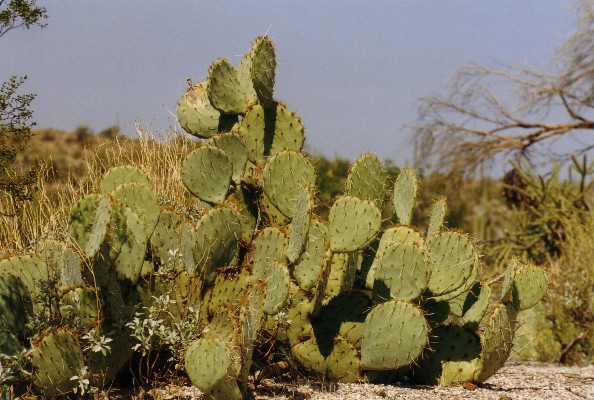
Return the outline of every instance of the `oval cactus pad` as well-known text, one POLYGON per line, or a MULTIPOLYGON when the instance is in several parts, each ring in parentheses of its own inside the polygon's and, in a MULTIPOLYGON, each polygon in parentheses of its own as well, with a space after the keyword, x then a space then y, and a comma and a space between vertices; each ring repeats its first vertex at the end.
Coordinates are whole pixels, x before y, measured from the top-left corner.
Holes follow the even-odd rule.
POLYGON ((265 193, 274 206, 284 215, 292 218, 295 214, 296 206, 301 188, 308 185, 314 186, 316 177, 315 171, 309 160, 299 153, 292 151, 284 151, 270 158, 263 171, 262 176, 262 186, 265 193))
POLYGON ((389 301, 376 306, 367 316, 364 324, 361 351, 361 360, 365 369, 372 370, 392 370, 411 363, 420 356, 428 341, 428 324, 420 309, 414 305, 406 302, 396 301, 389 301))
POLYGON ((223 203, 226 198, 230 185, 233 174, 233 163, 227 154, 222 150, 209 146, 205 146, 191 152, 184 161, 182 167, 182 179, 184 184, 191 193, 202 200, 210 203, 219 204, 223 203))
POLYGON ((329 238, 331 251, 336 252, 353 252, 359 250, 371 242, 376 236, 381 224, 381 215, 379 210, 372 202, 349 196, 344 196, 337 199, 330 210, 329 217, 329 238))

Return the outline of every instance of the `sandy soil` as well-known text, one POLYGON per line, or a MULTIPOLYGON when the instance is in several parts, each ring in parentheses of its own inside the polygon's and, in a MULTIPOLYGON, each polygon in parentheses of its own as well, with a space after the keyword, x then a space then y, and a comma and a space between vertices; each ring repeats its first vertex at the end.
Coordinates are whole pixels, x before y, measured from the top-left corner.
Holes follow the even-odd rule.
MULTIPOLYGON (((295 385, 266 380, 251 395, 254 400, 282 399, 357 400, 395 399, 420 400, 460 400, 464 399, 489 400, 586 399, 594 400, 594 365, 579 367, 571 367, 552 364, 534 363, 509 363, 486 383, 477 387, 461 387, 438 388, 422 386, 355 384, 326 384, 312 383, 301 385, 295 385)), ((168 387, 149 392, 142 397, 162 400, 169 399, 199 399, 203 397, 197 389, 192 387, 168 387)))

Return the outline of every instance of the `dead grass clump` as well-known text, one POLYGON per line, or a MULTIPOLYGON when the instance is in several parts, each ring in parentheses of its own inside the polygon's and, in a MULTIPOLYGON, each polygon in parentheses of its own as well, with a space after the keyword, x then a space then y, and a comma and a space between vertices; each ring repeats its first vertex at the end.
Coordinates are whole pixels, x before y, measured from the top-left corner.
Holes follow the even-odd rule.
POLYGON ((137 138, 118 136, 108 138, 95 135, 92 139, 87 138, 83 141, 76 140, 75 133, 44 133, 35 138, 27 158, 19 161, 25 165, 37 164, 39 176, 38 190, 31 201, 23 204, 17 209, 9 197, 0 197, 0 207, 7 215, 0 216, 0 248, 9 253, 17 253, 25 251, 39 239, 46 238, 65 240, 67 236, 67 225, 70 209, 76 201, 87 194, 97 192, 104 173, 112 167, 123 165, 133 165, 145 172, 154 184, 154 190, 161 205, 168 205, 179 210, 190 209, 195 201, 187 192, 181 180, 181 165, 187 154, 195 148, 196 144, 185 136, 174 132, 158 135, 137 126, 137 138))

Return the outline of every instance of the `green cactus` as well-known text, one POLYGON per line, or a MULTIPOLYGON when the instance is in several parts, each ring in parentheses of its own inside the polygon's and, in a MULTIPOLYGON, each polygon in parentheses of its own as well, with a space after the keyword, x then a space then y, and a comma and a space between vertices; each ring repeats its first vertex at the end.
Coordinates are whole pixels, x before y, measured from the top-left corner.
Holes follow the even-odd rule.
MULTIPOLYGON (((43 306, 36 301, 41 295, 41 285, 45 282, 49 281, 51 272, 45 262, 33 256, 13 256, 0 261, 0 275, 9 274, 19 279, 23 286, 19 288, 20 284, 15 284, 16 293, 23 296, 24 301, 27 301, 27 292, 31 296, 33 312, 38 313, 42 311, 43 306), (26 288, 26 292, 22 291, 26 288)), ((29 306, 24 306, 26 310, 29 306)))
POLYGON ((485 283, 477 282, 468 294, 463 304, 462 317, 462 322, 471 330, 476 331, 488 308, 492 293, 491 286, 485 283))
POLYGON ((410 244, 416 246, 423 246, 424 242, 423 238, 419 232, 412 227, 404 226, 396 226, 385 230, 381 236, 371 263, 367 263, 362 273, 365 283, 365 287, 369 289, 373 289, 375 277, 375 273, 378 267, 379 262, 382 258, 386 248, 393 244, 404 243, 410 244))
POLYGON ((103 197, 97 204, 92 220, 90 234, 86 237, 84 249, 85 255, 90 258, 95 257, 99 252, 106 238, 109 226, 112 219, 113 209, 111 197, 103 197))
POLYGON ((292 347, 292 353, 304 366, 322 373, 330 379, 334 381, 347 383, 356 381, 360 379, 361 363, 358 353, 352 344, 342 337, 338 336, 333 339, 331 345, 326 348, 320 346, 315 337, 309 339, 292 347))
POLYGON ((226 378, 232 366, 231 352, 226 344, 221 340, 210 338, 200 338, 193 342, 188 349, 185 356, 185 369, 192 383, 204 393, 208 393, 226 378))
POLYGON ((423 359, 420 364, 413 372, 414 381, 435 385, 445 386, 474 380, 481 352, 481 346, 478 335, 457 325, 442 325, 433 330, 427 358, 423 359))
POLYGON ((312 213, 314 205, 312 193, 311 193, 309 188, 305 187, 299 191, 295 207, 294 215, 287 227, 289 241, 287 251, 287 257, 290 262, 293 263, 297 262, 300 258, 305 250, 305 246, 307 242, 312 213))
POLYGON ((406 169, 401 170, 394 183, 393 196, 393 203, 396 214, 401 224, 409 225, 412 219, 412 214, 418 190, 418 178, 414 170, 406 168, 406 169))
POLYGON ((444 232, 433 235, 427 242, 426 247, 430 257, 429 267, 430 271, 430 278, 428 284, 428 288, 434 296, 441 296, 439 300, 444 301, 449 299, 446 295, 451 294, 451 298, 455 297, 461 293, 455 291, 461 288, 465 291, 470 289, 474 283, 472 277, 478 267, 478 256, 475 248, 468 237, 457 232, 444 232))
POLYGON ((544 295, 548 286, 548 279, 546 273, 542 268, 532 265, 525 265, 518 264, 514 265, 516 269, 513 276, 512 293, 513 305, 517 310, 522 311, 532 307, 538 303, 544 295))
POLYGON ((228 202, 231 205, 232 200, 236 202, 234 206, 241 222, 242 234, 241 238, 242 242, 247 243, 251 242, 255 234, 258 225, 259 213, 260 211, 257 205, 256 196, 243 186, 237 188, 230 196, 228 202))
POLYGON ((230 130, 238 121, 237 115, 222 114, 212 106, 209 100, 206 88, 208 83, 205 81, 194 85, 190 85, 188 89, 184 94, 178 104, 177 115, 180 126, 188 133, 201 138, 209 138, 221 132, 230 130))
POLYGON ((231 179, 235 184, 239 184, 241 179, 243 176, 245 171, 248 158, 248 154, 246 146, 243 140, 237 133, 231 132, 219 134, 213 137, 212 140, 215 147, 223 151, 229 158, 233 167, 231 179))
POLYGON ((70 377, 88 378, 93 386, 106 387, 134 353, 129 327, 137 312, 160 306, 160 297, 171 296, 161 320, 166 326, 180 326, 192 316, 192 335, 183 338, 185 351, 156 342, 154 352, 169 350, 182 361, 192 382, 210 399, 239 399, 247 393, 253 355, 268 353, 271 342, 280 354, 289 352, 306 367, 334 381, 347 382, 402 378, 406 376, 420 382, 445 385, 469 381, 484 382, 504 364, 511 350, 518 312, 536 304, 544 295, 548 284, 545 270, 512 259, 505 276, 500 301, 492 304, 492 284, 479 281, 478 249, 471 238, 459 232, 445 230, 446 204, 444 197, 434 203, 426 236, 410 224, 420 181, 412 169, 401 170, 393 186, 393 206, 400 225, 383 227, 381 214, 386 199, 387 173, 380 159, 368 153, 358 158, 350 169, 343 195, 334 200, 327 224, 314 215, 316 174, 311 162, 302 152, 305 131, 299 117, 274 98, 276 55, 270 37, 259 37, 236 68, 222 58, 212 64, 206 81, 189 87, 178 104, 178 120, 185 131, 207 140, 185 158, 181 172, 183 184, 194 197, 193 205, 183 210, 161 207, 146 174, 132 166, 117 167, 106 172, 98 193, 85 196, 74 205, 69 216, 70 243, 44 239, 31 246, 36 255, 11 257, 0 250, 0 352, 14 354, 22 349, 21 343, 31 343, 30 381, 46 397, 72 392, 78 383, 70 377), (57 280, 60 316, 49 324, 61 323, 36 337, 30 337, 29 316, 42 311, 39 295, 57 280), (111 351, 92 351, 79 343, 91 333, 110 337, 111 351), (264 334, 268 347, 257 351, 264 334))
POLYGON ((284 215, 292 218, 295 214, 297 201, 299 197, 300 188, 309 185, 314 185, 316 177, 314 169, 310 162, 301 154, 294 151, 283 151, 271 157, 264 168, 262 175, 262 187, 264 192, 273 205, 284 215))
POLYGON ((303 255, 299 261, 294 267, 292 273, 300 288, 306 291, 310 291, 315 287, 316 283, 319 279, 326 261, 327 243, 326 239, 328 228, 321 220, 313 218, 311 221, 303 255))
POLYGON ((270 154, 271 141, 274 134, 273 126, 273 121, 266 121, 267 116, 262 106, 258 105, 253 105, 247 112, 241 122, 240 127, 240 134, 246 146, 248 154, 248 160, 254 163, 270 154))
POLYGON ((178 257, 180 251, 181 241, 179 230, 181 222, 181 218, 174 210, 162 208, 160 212, 158 221, 150 238, 150 247, 153 255, 158 257, 163 268, 175 270, 179 272, 185 270, 185 267, 178 257))
POLYGON ((59 329, 56 331, 45 334, 33 347, 31 355, 31 363, 33 368, 32 377, 32 382, 36 389, 46 396, 56 396, 72 392, 78 385, 77 381, 70 379, 74 376, 79 376, 85 365, 84 360, 83 352, 76 336, 72 333, 63 329, 59 329))
POLYGON ((96 289, 92 287, 79 287, 70 290, 63 294, 60 303, 60 312, 63 317, 69 324, 73 328, 92 328, 97 325, 101 318, 101 311, 99 308, 100 301, 98 298, 96 289))
POLYGON ((213 107, 222 113, 227 114, 245 114, 250 104, 249 93, 246 94, 245 85, 241 85, 239 79, 237 71, 227 59, 221 58, 213 63, 209 68, 207 84, 207 93, 209 100, 213 107))
POLYGON ((227 266, 237 265, 238 261, 237 257, 239 248, 239 240, 242 234, 241 225, 238 215, 232 209, 225 207, 218 207, 210 210, 202 216, 196 225, 195 230, 195 245, 193 249, 194 260, 196 264, 196 267, 202 277, 208 282, 212 282, 219 268, 227 266))
POLYGON ((351 167, 347 178, 345 192, 346 195, 357 197, 363 200, 368 200, 373 201, 380 209, 384 202, 386 194, 387 178, 387 173, 382 162, 377 156, 368 153, 361 156, 355 161, 351 167))
POLYGON ((144 228, 146 236, 150 237, 159 219, 160 209, 156 196, 152 191, 145 186, 137 183, 126 183, 117 187, 111 194, 112 197, 125 206, 131 209, 140 219, 144 228))
POLYGON ((282 310, 287 303, 289 299, 290 282, 289 271, 286 264, 278 261, 274 261, 266 264, 266 269, 256 268, 254 270, 254 278, 265 282, 266 284, 265 296, 263 308, 263 312, 268 315, 273 315, 282 310))
POLYGON ((373 295, 374 301, 379 302, 390 299, 407 300, 413 300, 419 297, 426 287, 429 279, 429 270, 425 262, 425 255, 419 247, 406 243, 400 243, 391 245, 384 249, 378 261, 378 265, 374 277, 373 295))
POLYGON ((229 191, 234 170, 232 161, 228 155, 222 150, 209 146, 205 146, 195 150, 188 155, 184 161, 182 167, 182 179, 185 186, 193 195, 206 202, 214 204, 222 204, 226 198, 229 191))
POLYGON ((100 184, 100 193, 104 195, 111 193, 122 184, 131 183, 135 183, 143 186, 150 191, 153 189, 153 185, 148 176, 138 168, 133 166, 122 166, 118 167, 115 167, 106 172, 103 177, 100 184))
POLYGON ((210 299, 208 303, 208 310, 210 315, 215 315, 219 310, 225 306, 231 308, 235 307, 240 298, 246 294, 246 291, 251 275, 248 269, 244 268, 228 268, 219 271, 215 279, 210 299))
POLYGON ((6 329, 19 336, 24 336, 26 333, 26 325, 30 317, 33 313, 32 301, 30 293, 28 289, 20 278, 9 273, 0 273, 0 328, 6 329))
POLYGON ((251 258, 251 263, 256 277, 266 277, 266 271, 269 265, 270 264, 278 261, 283 262, 286 260, 286 255, 288 244, 288 239, 284 231, 277 227, 268 227, 262 229, 255 238, 252 243, 251 258))
POLYGON ((337 253, 331 255, 330 259, 328 280, 324 296, 327 300, 337 296, 341 293, 349 291, 352 289, 355 282, 356 274, 361 264, 362 260, 361 256, 357 253, 337 253))
POLYGON ((512 305, 508 305, 501 303, 496 303, 492 309, 482 320, 478 330, 481 346, 481 354, 474 380, 479 382, 483 382, 496 373, 504 364, 508 359, 513 346, 513 339, 516 326, 517 311, 512 305))
POLYGON ((367 200, 363 200, 350 196, 344 196, 337 199, 330 210, 329 219, 329 234, 330 250, 334 252, 354 252, 359 250, 371 243, 378 233, 381 223, 381 217, 379 209, 371 202, 367 200))
POLYGON ((254 90, 260 103, 266 110, 274 105, 273 94, 275 80, 276 60, 274 45, 268 36, 259 36, 255 41, 250 52, 246 55, 245 59, 250 61, 248 64, 254 90))
POLYGON ((59 260, 58 261, 57 270, 59 282, 59 289, 64 290, 73 286, 78 286, 84 284, 82 273, 84 267, 83 263, 83 259, 78 251, 72 247, 66 247, 64 250, 59 260))
POLYGON ((435 234, 440 232, 443 227, 445 219, 447 212, 447 205, 445 197, 439 197, 433 205, 430 217, 429 225, 427 231, 427 238, 429 238, 435 234))
POLYGON ((396 300, 384 302, 374 307, 365 320, 361 348, 361 360, 365 369, 372 370, 393 370, 415 362, 422 353, 428 343, 429 327, 421 309, 413 304, 396 300))

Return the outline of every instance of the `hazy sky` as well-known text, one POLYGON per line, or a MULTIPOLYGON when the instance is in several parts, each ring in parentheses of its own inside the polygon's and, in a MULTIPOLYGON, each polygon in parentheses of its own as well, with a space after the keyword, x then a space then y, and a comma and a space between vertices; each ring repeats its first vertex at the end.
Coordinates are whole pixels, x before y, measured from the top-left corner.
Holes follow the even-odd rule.
POLYGON ((414 124, 419 97, 436 93, 445 88, 449 76, 468 61, 492 65, 498 62, 534 67, 546 66, 552 52, 573 31, 573 16, 568 12, 568 0, 533 0, 287 1, 182 1, 116 0, 89 1, 76 0, 38 1, 49 13, 47 28, 12 31, 0 40, 0 81, 14 74, 29 76, 25 90, 39 94, 33 105, 37 126, 71 130, 85 124, 97 131, 118 123, 127 134, 132 134, 135 120, 159 133, 176 126, 171 116, 190 76, 195 82, 205 78, 208 67, 217 57, 224 56, 237 64, 257 35, 268 32, 276 44, 278 66, 275 97, 283 101, 301 116, 306 129, 308 148, 325 155, 352 158, 368 150, 401 166, 411 161, 410 132, 405 126, 414 124))

